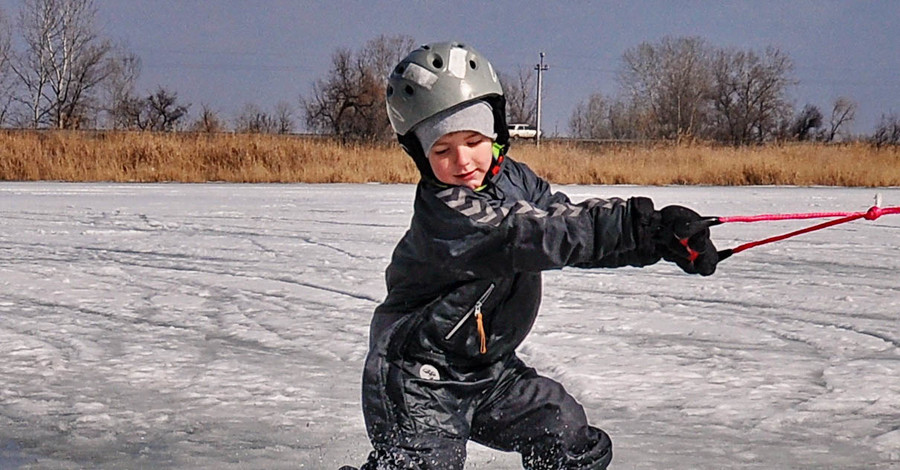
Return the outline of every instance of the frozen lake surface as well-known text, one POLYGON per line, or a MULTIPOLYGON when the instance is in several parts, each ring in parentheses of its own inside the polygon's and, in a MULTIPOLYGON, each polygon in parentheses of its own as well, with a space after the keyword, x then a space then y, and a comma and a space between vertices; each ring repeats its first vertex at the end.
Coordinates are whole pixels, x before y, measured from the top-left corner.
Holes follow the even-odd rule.
MULTIPOLYGON (((386 293, 382 276, 394 246, 409 224, 414 187, 407 185, 239 185, 0 183, 0 468, 78 469, 82 468, 325 469, 362 462, 369 449, 358 400, 370 313, 386 293)), ((723 262, 712 278, 689 277, 667 263, 643 269, 567 270, 546 273, 543 312, 519 354, 540 371, 561 381, 583 403, 592 422, 610 432, 615 448, 614 469, 782 469, 786 468, 899 469, 900 460, 900 216, 886 216, 874 221, 858 221, 747 251, 723 262)), ((556 186, 577 201, 592 196, 650 195, 658 205, 682 203, 707 216, 868 209, 876 190, 844 188, 556 186)), ((720 249, 811 225, 803 221, 724 225, 711 230, 720 249)), ((469 469, 520 469, 517 457, 470 444, 469 469)), ((885 206, 900 205, 900 189, 881 189, 885 206)))

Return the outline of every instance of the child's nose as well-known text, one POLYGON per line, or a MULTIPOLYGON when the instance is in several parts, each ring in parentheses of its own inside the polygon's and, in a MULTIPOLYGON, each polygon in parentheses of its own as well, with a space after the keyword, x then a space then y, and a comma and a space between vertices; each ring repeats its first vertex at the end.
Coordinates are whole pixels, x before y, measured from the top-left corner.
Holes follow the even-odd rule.
POLYGON ((458 165, 463 166, 467 164, 471 159, 470 151, 471 149, 467 146, 458 146, 455 153, 456 157, 456 161, 458 165))

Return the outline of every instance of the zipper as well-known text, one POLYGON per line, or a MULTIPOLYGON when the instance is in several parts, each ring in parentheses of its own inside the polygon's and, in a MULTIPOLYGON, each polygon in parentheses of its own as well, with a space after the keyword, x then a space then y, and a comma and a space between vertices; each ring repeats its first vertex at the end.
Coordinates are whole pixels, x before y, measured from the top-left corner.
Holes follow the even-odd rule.
POLYGON ((486 354, 487 350, 486 343, 486 334, 484 329, 483 320, 483 316, 481 311, 480 306, 476 306, 475 316, 479 341, 479 352, 482 354, 486 354))
POLYGON ((495 288, 495 284, 491 283, 487 289, 476 302, 472 309, 467 312, 445 337, 445 340, 450 340, 470 317, 474 315, 476 321, 477 331, 480 343, 479 348, 480 353, 484 355, 487 351, 486 344, 486 334, 484 329, 482 307, 485 302, 495 288))

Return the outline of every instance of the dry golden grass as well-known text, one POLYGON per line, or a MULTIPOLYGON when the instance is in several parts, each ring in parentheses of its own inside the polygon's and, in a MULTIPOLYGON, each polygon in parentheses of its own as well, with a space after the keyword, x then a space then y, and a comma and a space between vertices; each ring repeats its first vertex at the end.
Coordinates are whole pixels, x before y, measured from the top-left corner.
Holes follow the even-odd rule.
MULTIPOLYGON (((46 132, 0 131, 0 180, 26 180, 148 182, 176 181, 185 182, 256 182, 361 183, 365 182, 414 183, 419 178, 415 166, 397 145, 342 145, 333 141, 295 136, 208 134, 167 134, 116 132, 46 132)), ((869 186, 900 186, 900 150, 896 147, 875 148, 864 144, 836 145, 800 144, 737 148, 698 144, 585 146, 569 143, 545 142, 539 150, 530 143, 515 142, 511 153, 512 157, 525 162, 553 183, 666 185, 673 184, 745 185, 750 184, 869 186)))
POLYGON ((519 146, 515 154, 518 159, 528 163, 537 173, 557 183, 665 185, 676 184, 701 185, 818 185, 879 187, 900 185, 900 148, 892 147, 876 148, 866 144, 829 145, 817 144, 794 144, 736 148, 716 145, 694 144, 621 145, 588 148, 578 145, 560 143, 542 146, 539 150, 532 145, 519 146))
POLYGON ((342 146, 327 140, 271 135, 195 134, 170 134, 115 132, 98 133, 80 132, 38 132, 8 131, 0 135, 0 180, 114 181, 121 182, 201 182, 214 181, 237 182, 303 182, 320 183, 343 182, 413 182, 417 171, 409 158, 393 146, 342 146))

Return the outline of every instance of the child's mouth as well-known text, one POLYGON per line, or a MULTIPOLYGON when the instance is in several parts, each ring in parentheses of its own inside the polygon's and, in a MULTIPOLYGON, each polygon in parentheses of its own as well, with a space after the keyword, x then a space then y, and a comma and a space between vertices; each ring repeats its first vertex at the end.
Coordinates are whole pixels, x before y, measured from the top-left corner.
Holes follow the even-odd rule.
POLYGON ((475 169, 471 170, 471 171, 457 175, 457 178, 465 180, 466 179, 470 179, 475 176, 476 171, 475 169))

